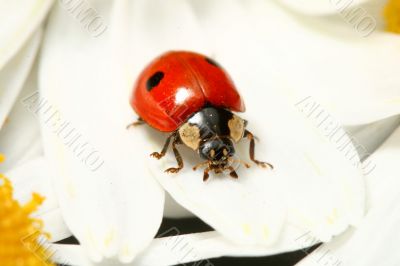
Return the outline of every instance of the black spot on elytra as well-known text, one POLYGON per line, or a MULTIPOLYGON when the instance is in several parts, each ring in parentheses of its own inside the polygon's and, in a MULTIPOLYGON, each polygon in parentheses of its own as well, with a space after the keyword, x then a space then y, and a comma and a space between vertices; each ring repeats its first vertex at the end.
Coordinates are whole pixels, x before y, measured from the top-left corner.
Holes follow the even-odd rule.
POLYGON ((162 79, 163 79, 164 75, 164 73, 160 71, 157 71, 147 80, 146 85, 147 90, 150 91, 159 84, 162 79))
POLYGON ((214 60, 208 57, 205 57, 205 60, 210 64, 216 67, 222 68, 221 67, 215 60, 214 60))

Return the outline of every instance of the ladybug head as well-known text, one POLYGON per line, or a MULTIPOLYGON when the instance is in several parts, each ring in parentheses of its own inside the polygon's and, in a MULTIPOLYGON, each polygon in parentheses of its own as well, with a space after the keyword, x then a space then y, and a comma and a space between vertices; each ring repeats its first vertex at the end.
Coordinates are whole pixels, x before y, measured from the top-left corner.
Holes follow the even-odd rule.
POLYGON ((232 142, 229 138, 224 137, 222 138, 214 138, 205 140, 201 143, 199 147, 199 151, 200 157, 211 162, 213 165, 217 166, 224 167, 228 165, 228 160, 234 155, 235 151, 234 146, 232 142))

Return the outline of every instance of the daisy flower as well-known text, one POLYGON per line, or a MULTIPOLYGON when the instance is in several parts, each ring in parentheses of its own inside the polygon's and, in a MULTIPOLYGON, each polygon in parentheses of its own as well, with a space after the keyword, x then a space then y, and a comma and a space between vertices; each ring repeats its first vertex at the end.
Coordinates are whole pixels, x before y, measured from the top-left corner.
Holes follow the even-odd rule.
MULTIPOLYGON (((368 33, 343 15, 334 3, 330 6, 313 1, 303 6, 293 1, 201 1, 122 0, 118 1, 38 1, 28 7, 4 4, 4 14, 11 14, 13 10, 30 10, 19 18, 9 15, 8 19, 15 27, 2 33, 6 40, 0 79, 8 82, 4 97, 6 104, 0 106, 0 118, 5 120, 0 137, 6 144, 18 131, 26 145, 13 151, 11 144, 3 152, 15 157, 6 168, 21 167, 39 157, 42 163, 34 172, 46 177, 55 204, 53 209, 63 217, 48 223, 61 237, 73 233, 80 245, 51 244, 58 256, 55 262, 78 265, 130 263, 134 265, 170 265, 223 256, 265 256, 307 248, 321 242, 326 243, 300 263, 315 263, 325 247, 334 254, 330 261, 345 261, 375 225, 383 222, 377 218, 385 212, 381 205, 394 203, 390 192, 380 204, 377 176, 384 176, 394 191, 396 180, 389 175, 396 172, 393 164, 398 130, 385 140, 399 124, 399 90, 400 40, 396 32, 396 3, 390 1, 385 10, 389 32, 384 29, 383 4, 377 17, 377 8, 367 1, 352 1, 345 10, 361 8, 376 22, 368 33), (135 80, 145 65, 156 56, 168 50, 192 50, 202 53, 219 62, 230 73, 246 104, 248 110, 243 115, 258 138, 257 156, 274 164, 273 172, 258 168, 238 169, 239 179, 212 176, 208 182, 202 182, 202 174, 191 169, 199 160, 187 149, 180 147, 186 167, 176 175, 164 173, 164 169, 176 163, 171 152, 159 162, 148 155, 160 150, 166 136, 146 126, 126 130, 126 125, 137 118, 128 102, 135 80), (155 238, 163 217, 181 217, 195 215, 214 229, 210 232, 155 238), (173 249, 178 240, 191 248, 186 256, 173 249), (35 125, 26 131, 25 120, 35 125)), ((247 161, 248 143, 244 141, 237 146, 239 156, 247 161)))

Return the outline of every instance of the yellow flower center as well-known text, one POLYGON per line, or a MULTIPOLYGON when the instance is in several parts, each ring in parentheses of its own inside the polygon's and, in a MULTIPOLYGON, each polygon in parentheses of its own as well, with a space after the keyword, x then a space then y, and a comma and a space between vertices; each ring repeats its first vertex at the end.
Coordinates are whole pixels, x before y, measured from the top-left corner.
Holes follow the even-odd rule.
POLYGON ((387 26, 386 27, 388 31, 395 33, 400 33, 400 0, 389 0, 389 1, 384 10, 384 18, 385 16, 387 26))
MULTIPOLYGON (((50 262, 51 252, 43 245, 43 237, 49 237, 43 231, 43 222, 38 219, 32 218, 31 215, 43 202, 44 198, 38 194, 33 193, 32 198, 29 202, 21 206, 13 197, 13 188, 11 183, 4 175, 0 174, 0 266, 34 266, 55 265, 50 262)), ((4 161, 4 156, 0 153, 0 162, 4 161)))

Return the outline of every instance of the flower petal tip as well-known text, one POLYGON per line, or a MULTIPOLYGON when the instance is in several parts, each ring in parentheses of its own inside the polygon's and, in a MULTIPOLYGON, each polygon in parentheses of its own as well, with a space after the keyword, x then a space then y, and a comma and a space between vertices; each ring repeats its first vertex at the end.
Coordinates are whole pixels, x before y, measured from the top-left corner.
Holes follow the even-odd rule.
POLYGON ((138 251, 130 245, 129 244, 125 244, 123 245, 122 245, 120 250, 119 251, 118 256, 119 260, 123 263, 131 263, 134 259, 138 253, 138 251))

